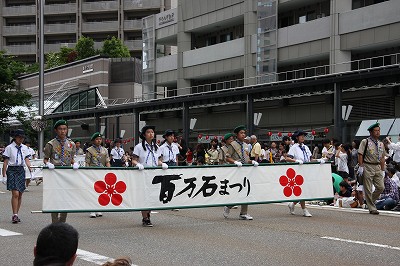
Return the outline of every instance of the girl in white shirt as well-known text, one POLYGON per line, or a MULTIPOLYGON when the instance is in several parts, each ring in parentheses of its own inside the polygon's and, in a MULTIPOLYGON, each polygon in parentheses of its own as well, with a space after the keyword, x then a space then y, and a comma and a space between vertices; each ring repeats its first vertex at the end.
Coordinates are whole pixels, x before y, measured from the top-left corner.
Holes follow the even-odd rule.
POLYGON ((26 146, 22 144, 25 137, 23 130, 17 129, 14 134, 14 138, 11 144, 6 147, 3 153, 4 162, 2 171, 3 179, 3 183, 7 183, 7 190, 10 190, 12 192, 11 205, 13 214, 12 217, 12 223, 16 224, 17 223, 21 222, 18 215, 22 200, 22 195, 25 189, 25 172, 24 168, 25 164, 31 171, 31 167, 29 159, 30 155, 29 151, 26 146))
MULTIPOLYGON (((143 170, 145 166, 150 167, 162 166, 164 170, 167 169, 168 165, 164 163, 160 160, 161 154, 160 156, 159 151, 160 151, 155 139, 155 126, 144 126, 139 137, 143 140, 135 146, 132 157, 132 162, 133 166, 138 166, 139 170, 143 170)), ((150 211, 141 211, 142 215, 142 225, 146 227, 152 227, 153 225, 150 220, 150 211)))
POLYGON ((348 144, 343 144, 345 145, 340 144, 338 147, 336 154, 337 164, 337 169, 338 173, 344 180, 344 181, 348 182, 349 173, 349 169, 348 164, 349 166, 349 158, 351 158, 351 154, 350 145, 348 144))

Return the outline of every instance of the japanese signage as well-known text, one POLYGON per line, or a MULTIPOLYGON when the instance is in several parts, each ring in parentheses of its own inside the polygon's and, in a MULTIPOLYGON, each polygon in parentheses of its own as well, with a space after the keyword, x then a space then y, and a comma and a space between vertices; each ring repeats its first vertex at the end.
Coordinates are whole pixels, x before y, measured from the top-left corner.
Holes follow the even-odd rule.
POLYGON ((171 9, 164 12, 160 13, 156 15, 156 27, 157 29, 160 28, 167 26, 172 25, 177 23, 177 9, 171 9))
POLYGON ((82 67, 82 71, 83 75, 85 73, 93 72, 94 68, 93 70, 93 64, 87 64, 89 65, 85 65, 82 67))
POLYGON ((89 211, 125 211, 202 207, 247 203, 251 204, 298 200, 308 200, 328 198, 333 198, 331 170, 330 165, 320 164, 283 164, 281 165, 245 166, 241 167, 231 166, 183 167, 170 168, 166 170, 155 168, 141 171, 130 168, 113 169, 101 168, 82 168, 75 170, 68 168, 44 169, 43 212, 51 212, 66 211, 70 212, 89 211))

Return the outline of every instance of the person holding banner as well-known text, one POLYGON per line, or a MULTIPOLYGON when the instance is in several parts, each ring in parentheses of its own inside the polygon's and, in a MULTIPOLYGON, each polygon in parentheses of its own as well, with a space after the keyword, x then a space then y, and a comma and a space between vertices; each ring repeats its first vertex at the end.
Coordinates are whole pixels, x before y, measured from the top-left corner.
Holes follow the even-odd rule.
MULTIPOLYGON (((244 141, 246 137, 246 127, 242 125, 235 128, 234 132, 236 135, 236 140, 233 140, 234 134, 230 135, 229 133, 225 135, 226 147, 224 147, 225 157, 226 162, 230 164, 234 164, 240 167, 244 164, 250 163, 254 165, 254 166, 258 166, 258 162, 254 161, 255 160, 250 160, 249 153, 250 150, 248 145, 244 141)), ((239 218, 243 220, 253 220, 253 217, 247 213, 248 209, 248 205, 241 205, 241 209, 240 213, 239 218)), ((225 206, 224 209, 223 215, 226 219, 229 216, 230 210, 233 206, 225 206)))
MULTIPOLYGON (((132 165, 138 167, 139 170, 143 170, 145 166, 150 167, 162 166, 163 169, 168 169, 168 165, 160 160, 161 156, 159 147, 156 143, 155 136, 155 126, 146 125, 142 129, 139 137, 143 140, 134 147, 134 150, 132 156, 132 165)), ((142 215, 142 225, 145 227, 152 227, 153 225, 150 219, 150 211, 141 211, 142 215)))
POLYGON ((173 130, 169 129, 168 129, 163 136, 165 140, 164 145, 163 143, 160 147, 160 154, 162 157, 162 161, 168 165, 169 166, 178 166, 178 156, 180 153, 178 146, 174 143, 175 136, 175 132, 173 130))
POLYGON ((20 218, 18 217, 18 213, 21 205, 22 199, 22 195, 25 190, 25 174, 24 163, 31 171, 31 167, 29 159, 31 155, 29 151, 26 146, 22 144, 25 137, 24 131, 21 129, 17 129, 14 133, 14 137, 11 144, 6 147, 3 153, 4 164, 2 169, 3 181, 7 186, 7 190, 10 190, 12 192, 11 205, 13 214, 12 217, 12 223, 15 224, 21 222, 20 218))
MULTIPOLYGON (((320 162, 321 164, 325 163, 325 159, 312 159, 312 154, 309 148, 304 143, 307 133, 301 130, 293 132, 292 138, 295 143, 291 146, 288 153, 286 158, 286 162, 295 162, 301 164, 305 162, 316 161, 320 162)), ((303 216, 308 217, 312 217, 311 213, 308 210, 305 205, 305 201, 300 201, 301 208, 303 209, 303 216)), ((288 204, 290 214, 294 215, 294 208, 297 202, 292 202, 288 204)))
MULTIPOLYGON (((91 140, 93 144, 93 145, 87 149, 85 160, 85 163, 86 167, 110 167, 110 160, 107 149, 101 145, 102 143, 102 135, 98 132, 96 132, 92 135, 91 140)), ((103 216, 101 212, 94 212, 90 213, 90 218, 102 217, 103 216)))
POLYGON ((125 153, 123 148, 121 146, 121 138, 120 140, 119 138, 114 141, 115 146, 112 149, 110 153, 111 157, 111 166, 114 167, 123 167, 124 164, 123 159, 124 153, 125 153))
MULTIPOLYGON (((76 148, 75 144, 71 139, 67 138, 68 126, 67 121, 63 120, 58 120, 54 125, 54 130, 57 136, 51 140, 45 145, 44 152, 44 157, 43 161, 46 166, 51 170, 55 168, 55 166, 70 166, 72 165, 75 170, 79 168, 79 164, 74 162, 74 157, 76 152, 76 148)), ((61 222, 66 222, 67 213, 51 213, 52 223, 61 222)))
POLYGON ((83 155, 84 155, 84 152, 82 148, 81 147, 81 140, 79 139, 75 139, 74 141, 76 148, 75 156, 76 154, 76 156, 83 155))

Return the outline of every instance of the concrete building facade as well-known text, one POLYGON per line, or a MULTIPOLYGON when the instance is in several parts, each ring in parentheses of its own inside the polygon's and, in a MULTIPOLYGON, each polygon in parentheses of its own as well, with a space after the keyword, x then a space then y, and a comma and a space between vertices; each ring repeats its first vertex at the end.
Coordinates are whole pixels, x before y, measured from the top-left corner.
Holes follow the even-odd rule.
MULTIPOLYGON (((109 0, 105 1, 91 0, 43 0, 44 5, 44 53, 59 51, 60 47, 73 47, 81 36, 94 38, 96 49, 101 48, 103 41, 111 36, 119 37, 127 45, 133 57, 141 58, 142 52, 142 18, 171 8, 176 0, 109 0)), ((6 50, 10 54, 16 55, 25 62, 36 62, 38 57, 38 38, 39 32, 38 27, 39 9, 36 5, 37 0, 5 0, 0 2, 0 50, 6 50)))

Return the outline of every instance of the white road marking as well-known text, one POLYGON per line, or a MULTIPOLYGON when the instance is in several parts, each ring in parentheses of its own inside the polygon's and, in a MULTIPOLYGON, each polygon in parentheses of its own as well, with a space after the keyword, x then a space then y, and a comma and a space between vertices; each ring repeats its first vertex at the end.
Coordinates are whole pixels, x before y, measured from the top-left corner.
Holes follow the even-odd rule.
POLYGON ((382 244, 374 243, 359 241, 344 239, 333 237, 329 237, 325 236, 327 237, 321 237, 322 239, 326 239, 338 241, 352 243, 364 245, 379 247, 384 248, 392 249, 396 250, 400 250, 400 247, 398 247, 387 245, 382 244))
MULTIPOLYGON (((94 253, 87 251, 79 249, 78 248, 76 255, 77 253, 77 258, 82 259, 82 260, 95 263, 97 265, 102 265, 108 261, 114 261, 114 259, 94 253)), ((133 264, 132 264, 132 266, 138 266, 133 264)))
POLYGON ((11 236, 22 235, 22 233, 19 233, 3 229, 0 228, 0 236, 11 236))

